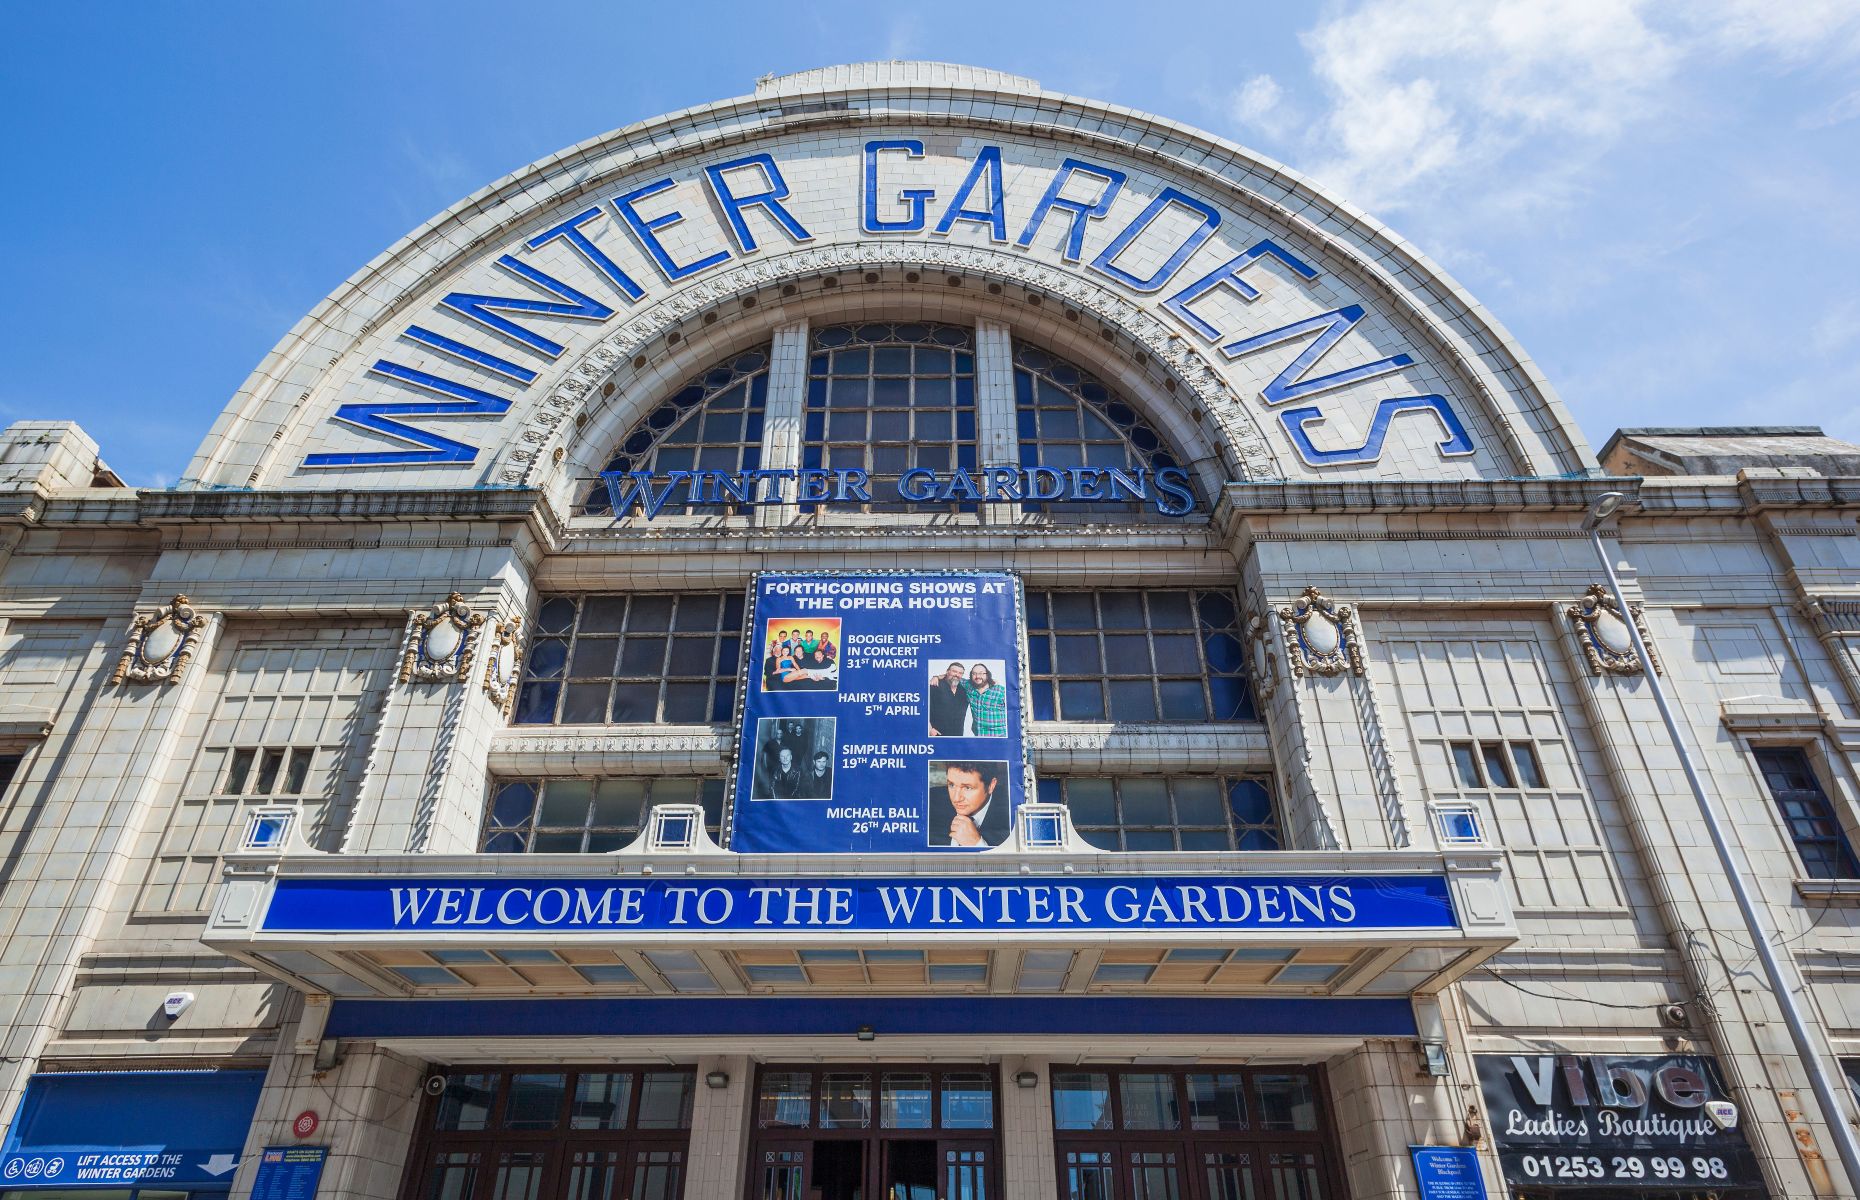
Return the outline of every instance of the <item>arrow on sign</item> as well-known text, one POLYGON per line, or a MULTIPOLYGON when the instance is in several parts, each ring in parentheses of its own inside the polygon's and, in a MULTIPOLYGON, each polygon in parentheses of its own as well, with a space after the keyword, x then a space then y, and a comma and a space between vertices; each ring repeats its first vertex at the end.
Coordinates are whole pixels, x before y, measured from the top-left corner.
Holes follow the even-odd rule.
POLYGON ((202 1170, 211 1176, 220 1176, 235 1169, 238 1161, 237 1156, 227 1153, 219 1153, 211 1156, 207 1161, 196 1165, 202 1170))

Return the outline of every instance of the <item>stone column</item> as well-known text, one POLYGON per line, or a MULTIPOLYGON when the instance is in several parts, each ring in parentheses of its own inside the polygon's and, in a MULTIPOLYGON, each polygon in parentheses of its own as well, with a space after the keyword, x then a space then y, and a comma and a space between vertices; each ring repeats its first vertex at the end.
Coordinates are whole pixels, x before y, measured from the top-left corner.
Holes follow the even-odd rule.
MULTIPOLYGON (((361 786, 344 853, 475 853, 485 798, 485 769, 491 735, 508 724, 504 708, 485 686, 495 623, 528 608, 527 580, 517 583, 514 571, 506 575, 507 589, 466 593, 462 603, 484 621, 474 630, 470 660, 457 677, 422 679, 416 669, 412 678, 398 678, 391 684, 361 786)), ((419 628, 410 617, 397 676, 407 674, 405 654, 416 651, 419 628)))
POLYGON ((1005 1197, 1059 1196, 1055 1150, 1049 1061, 1039 1057, 1005 1057, 1000 1064, 1002 1102, 998 1122, 1001 1132, 1001 1178, 1005 1197), (1014 1080, 1020 1072, 1033 1072, 1039 1080, 1032 1088, 1021 1088, 1014 1080))
MULTIPOLYGON (((802 460, 806 401, 809 325, 803 320, 778 327, 773 334, 768 389, 765 401, 761 469, 799 471, 802 460)), ((799 514, 794 504, 769 505, 756 508, 756 524, 767 527, 780 526, 792 522, 799 514)), ((791 480, 783 489, 785 495, 794 496, 795 485, 791 480)))
POLYGON ((691 1197, 707 1196, 732 1197, 742 1193, 751 1128, 752 1087, 756 1064, 746 1055, 702 1056, 696 1065, 696 1090, 690 1138, 689 1169, 684 1195, 691 1197), (728 1086, 713 1089, 706 1082, 707 1074, 719 1070, 728 1075, 728 1086))
MULTIPOLYGON (((1013 376, 1013 350, 1009 327, 999 322, 981 319, 975 327, 976 349, 975 357, 978 464, 985 471, 994 466, 1019 467, 1019 456, 1016 405, 1013 376)), ((1009 524, 1017 521, 1020 511, 1018 505, 997 503, 984 506, 985 520, 990 524, 1009 524)))
POLYGON ((330 1071, 316 1072, 313 1055, 282 1053, 272 1058, 228 1200, 246 1200, 251 1194, 262 1150, 268 1146, 326 1146, 330 1149, 317 1194, 349 1200, 397 1200, 424 1095, 421 1088, 426 1065, 366 1042, 343 1042, 343 1059, 330 1071), (308 1138, 296 1137, 292 1125, 298 1113, 316 1112, 320 1124, 308 1138))

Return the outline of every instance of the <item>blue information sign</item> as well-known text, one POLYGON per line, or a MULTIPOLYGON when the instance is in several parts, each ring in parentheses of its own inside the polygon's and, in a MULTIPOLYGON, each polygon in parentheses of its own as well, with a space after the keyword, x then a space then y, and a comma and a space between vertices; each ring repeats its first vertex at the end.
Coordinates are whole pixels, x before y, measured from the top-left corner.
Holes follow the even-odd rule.
POLYGON ((735 851, 750 853, 966 851, 998 846, 1008 839, 1025 784, 1019 587, 1008 572, 761 573, 753 587, 730 842, 735 851))
POLYGON ((1421 1200, 1485 1200, 1486 1195, 1476 1149, 1464 1147, 1428 1146, 1410 1146, 1421 1200))
POLYGON ((267 932, 526 932, 626 930, 738 933, 801 929, 893 932, 1089 930, 1100 931, 1455 929, 1447 881, 1442 876, 1013 876, 995 877, 729 877, 620 880, 610 877, 526 879, 353 877, 280 879, 262 924, 267 932))
POLYGON ((328 1153, 329 1147, 287 1146, 264 1148, 252 1190, 252 1200, 313 1200, 328 1153))

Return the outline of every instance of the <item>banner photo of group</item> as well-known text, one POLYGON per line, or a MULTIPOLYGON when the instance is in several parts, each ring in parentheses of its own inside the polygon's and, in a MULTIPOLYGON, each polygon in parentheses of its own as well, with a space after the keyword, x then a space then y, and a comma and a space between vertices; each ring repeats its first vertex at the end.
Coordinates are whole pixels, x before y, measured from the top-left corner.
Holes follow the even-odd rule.
POLYGON ((960 852, 986 849, 1006 842, 1027 785, 1024 750, 1025 698, 1019 581, 1009 572, 762 572, 750 586, 750 652, 732 793, 730 846, 743 853, 960 852))

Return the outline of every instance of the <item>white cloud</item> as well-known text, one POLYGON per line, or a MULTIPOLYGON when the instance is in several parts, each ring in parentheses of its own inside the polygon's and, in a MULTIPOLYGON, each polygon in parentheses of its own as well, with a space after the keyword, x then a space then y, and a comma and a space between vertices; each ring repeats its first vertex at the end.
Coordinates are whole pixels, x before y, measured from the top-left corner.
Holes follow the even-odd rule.
POLYGON ((1811 130, 1835 126, 1860 117, 1860 90, 1855 90, 1843 96, 1816 113, 1805 115, 1798 123, 1800 128, 1811 130))
MULTIPOLYGON (((1850 0, 1701 0, 1683 7, 1644 0, 1362 0, 1334 10, 1303 36, 1328 112, 1310 128, 1297 154, 1301 167, 1354 201, 1376 211, 1395 211, 1418 199, 1437 207, 1436 188, 1468 185, 1504 193, 1502 205, 1524 214, 1566 203, 1581 192, 1586 169, 1630 127, 1682 110, 1678 79, 1704 62, 1759 57, 1773 70, 1860 56, 1860 8, 1850 0)), ((1831 118, 1846 119, 1837 104, 1831 118)))
POLYGON ((1259 74, 1252 77, 1229 95, 1227 102, 1228 117, 1238 126, 1244 129, 1256 129, 1272 137, 1283 136, 1289 123, 1289 115, 1284 103, 1284 90, 1269 74, 1259 74))

